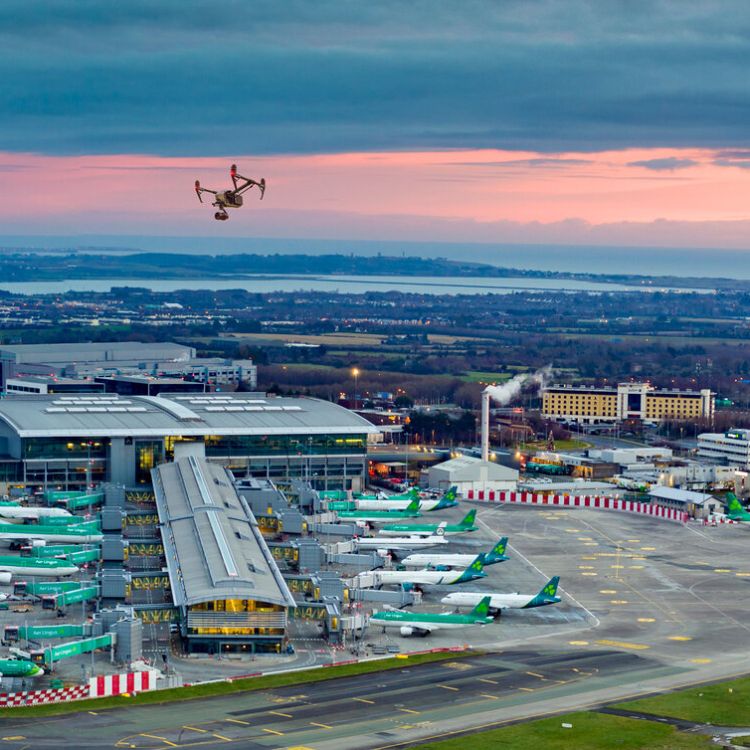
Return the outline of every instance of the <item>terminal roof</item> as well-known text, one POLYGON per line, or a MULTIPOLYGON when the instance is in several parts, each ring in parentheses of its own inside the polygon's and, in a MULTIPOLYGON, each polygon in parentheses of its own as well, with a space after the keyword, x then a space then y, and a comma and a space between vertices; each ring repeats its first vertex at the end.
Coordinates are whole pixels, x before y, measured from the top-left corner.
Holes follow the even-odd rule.
POLYGON ((173 463, 162 464, 152 471, 157 505, 174 603, 178 606, 187 606, 220 599, 245 599, 291 607, 296 604, 260 532, 251 510, 238 495, 226 470, 203 459, 190 456, 173 463))
POLYGON ((311 398, 289 398, 234 392, 230 393, 168 393, 156 397, 140 396, 123 397, 113 394, 83 394, 10 397, 0 400, 0 421, 4 421, 21 437, 129 437, 264 435, 361 434, 377 433, 377 428, 357 414, 330 402, 311 398))

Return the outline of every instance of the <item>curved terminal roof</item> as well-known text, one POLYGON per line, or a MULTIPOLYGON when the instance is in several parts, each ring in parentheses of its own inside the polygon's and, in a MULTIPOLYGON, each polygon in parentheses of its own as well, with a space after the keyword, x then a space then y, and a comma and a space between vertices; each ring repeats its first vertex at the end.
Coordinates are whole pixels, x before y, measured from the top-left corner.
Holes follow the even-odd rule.
POLYGON ((239 497, 226 470, 203 459, 189 457, 162 465, 152 471, 158 511, 173 599, 176 606, 187 606, 220 599, 247 599, 289 607, 295 606, 294 600, 259 530, 255 519, 246 502, 239 497))
POLYGON ((138 396, 123 397, 113 394, 83 394, 10 397, 0 400, 0 420, 6 423, 21 437, 147 437, 221 435, 262 435, 361 434, 377 433, 377 428, 365 419, 347 409, 326 401, 306 397, 291 398, 234 392, 230 393, 164 394, 156 397, 138 396))

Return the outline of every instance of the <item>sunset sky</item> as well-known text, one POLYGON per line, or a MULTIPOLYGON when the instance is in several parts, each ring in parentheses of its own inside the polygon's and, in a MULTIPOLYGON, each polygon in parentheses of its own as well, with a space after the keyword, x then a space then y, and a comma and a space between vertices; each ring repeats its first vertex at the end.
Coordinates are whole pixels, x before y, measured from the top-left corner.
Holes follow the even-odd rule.
POLYGON ((136 234, 582 244, 750 248, 750 6, 745 2, 642 1, 396 2, 127 2, 10 2, 0 5, 0 55, 5 73, 0 95, 1 233, 6 234, 136 234), (207 187, 226 187, 232 160, 247 175, 268 180, 267 198, 259 204, 255 195, 223 225, 213 221, 211 206, 200 206, 191 188, 196 177, 207 187))

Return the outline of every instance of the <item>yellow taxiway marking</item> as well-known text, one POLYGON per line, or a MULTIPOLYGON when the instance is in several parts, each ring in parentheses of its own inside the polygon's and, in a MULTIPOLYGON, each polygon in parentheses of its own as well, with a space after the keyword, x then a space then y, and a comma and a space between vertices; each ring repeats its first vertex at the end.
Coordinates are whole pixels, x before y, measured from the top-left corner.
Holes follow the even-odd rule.
POLYGON ((594 569, 594 566, 583 565, 579 565, 578 568, 584 570, 590 570, 594 569))
POLYGON ((634 555, 628 555, 629 559, 636 561, 644 561, 648 559, 647 557, 634 555))
POLYGON ((655 618, 643 617, 637 619, 638 622, 645 623, 650 623, 655 622, 655 618))
POLYGON ((288 748, 286 749, 288 750, 313 750, 313 749, 306 746, 292 746, 288 748))
POLYGON ((614 564, 610 565, 610 568, 615 569, 620 569, 624 568, 624 566, 619 564, 614 564))
POLYGON ((598 546, 598 543, 596 542, 590 541, 592 542, 585 542, 584 541, 583 546, 598 546))
POLYGON ((713 572, 718 573, 727 573, 732 572, 728 569, 718 568, 714 568, 713 572))
POLYGON ((250 725, 250 722, 249 722, 242 720, 227 718, 228 719, 224 719, 224 721, 244 725, 250 725))
POLYGON ((267 728, 262 728, 262 731, 272 734, 276 735, 281 736, 284 734, 283 732, 267 728))
POLYGON ((583 576, 585 576, 594 577, 598 575, 596 572, 585 571, 580 574, 583 576))
POLYGON ((611 600, 610 603, 616 605, 621 605, 628 604, 628 601, 626 600, 611 600))
POLYGON ((711 663, 712 659, 708 658, 694 658, 690 660, 691 663, 700 664, 706 664, 711 663))
POLYGON ((174 747, 178 747, 179 745, 170 741, 163 737, 151 734, 144 733, 140 733, 140 736, 161 740, 166 745, 174 747))
POLYGON ((581 560, 594 560, 598 559, 594 556, 588 555, 590 556, 583 556, 582 555, 581 560))
POLYGON ((453 691, 457 691, 460 689, 455 687, 446 685, 438 685, 440 688, 453 691))
POLYGON ((488 699, 495 700, 499 699, 498 696, 487 694, 481 693, 480 696, 488 699))
POLYGON ((25 736, 5 736, 7 737, 2 737, 2 740, 7 741, 18 741, 26 739, 25 736))
POLYGON ((398 708, 397 710, 408 713, 413 714, 419 714, 422 712, 414 710, 405 708, 398 708))
POLYGON ((604 639, 595 641, 598 645, 611 646, 628 649, 637 650, 641 650, 650 649, 649 645, 633 643, 629 642, 613 640, 604 639))
POLYGON ((533 692, 534 690, 535 689, 524 687, 520 687, 519 689, 520 691, 529 692, 533 692))
POLYGON ((584 640, 576 640, 572 641, 569 641, 569 645, 578 646, 584 646, 589 645, 589 642, 584 640))
POLYGON ((214 733, 211 735, 217 738, 228 742, 232 742, 233 740, 225 736, 221 735, 217 733, 214 733))
POLYGON ((536 677, 542 680, 546 680, 545 676, 541 674, 529 671, 525 673, 530 676, 536 677))
POLYGON ((363 703, 368 704, 373 704, 376 702, 371 700, 357 697, 356 696, 353 700, 363 703))
POLYGON ((628 569, 635 570, 641 570, 645 567, 642 565, 632 565, 628 567, 630 568, 628 569))
POLYGON ((580 533, 581 530, 576 528, 566 528, 565 531, 571 533, 580 533))
POLYGON ((589 541, 593 541, 593 538, 588 536, 586 537, 578 537, 578 541, 582 541, 584 542, 589 541))
POLYGON ((734 574, 739 577, 750 577, 750 572, 738 572, 734 574))
POLYGON ((316 722, 310 722, 310 725, 315 726, 326 729, 331 729, 334 728, 330 725, 322 723, 316 722))
POLYGON ((183 725, 183 729, 185 729, 193 731, 200 733, 208 733, 208 730, 203 729, 195 727, 188 725, 183 725))
POLYGON ((494 680, 489 678, 479 678, 479 681, 489 684, 499 684, 498 680, 494 680))
POLYGON ((271 710, 273 711, 268 711, 269 714, 280 716, 287 718, 293 718, 293 715, 287 713, 271 710))
POLYGON ((87 713, 91 715, 98 715, 98 713, 93 711, 88 711, 87 713))
POLYGON ((656 549, 655 547, 651 546, 644 546, 640 548, 643 551, 655 551, 656 549))
POLYGON ((669 636, 668 638, 669 640, 678 641, 688 641, 692 640, 692 637, 688 636, 674 635, 676 636, 669 636))
POLYGON ((629 543, 637 543, 641 541, 638 539, 627 539, 626 541, 629 543))
POLYGON ((601 592, 599 593, 609 595, 613 595, 617 593, 617 591, 612 589, 604 589, 599 591, 601 592))
POLYGON ((444 665, 447 668, 463 671, 474 669, 473 665, 460 662, 449 662, 444 665))

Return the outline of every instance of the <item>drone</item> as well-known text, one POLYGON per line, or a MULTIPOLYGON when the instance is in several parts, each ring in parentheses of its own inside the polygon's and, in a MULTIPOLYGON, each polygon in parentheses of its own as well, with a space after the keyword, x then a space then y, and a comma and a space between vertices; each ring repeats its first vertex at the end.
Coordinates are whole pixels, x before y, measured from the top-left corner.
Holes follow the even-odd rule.
POLYGON ((237 208, 243 206, 243 199, 242 194, 247 190, 253 187, 258 187, 260 191, 260 200, 264 197, 266 183, 264 177, 257 181, 238 174, 236 164, 231 164, 230 175, 234 186, 233 190, 217 191, 201 187, 199 180, 195 180, 195 191, 201 203, 203 204, 202 193, 209 193, 216 197, 212 205, 218 209, 214 216, 217 221, 225 221, 230 218, 226 208, 237 208))

